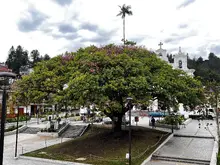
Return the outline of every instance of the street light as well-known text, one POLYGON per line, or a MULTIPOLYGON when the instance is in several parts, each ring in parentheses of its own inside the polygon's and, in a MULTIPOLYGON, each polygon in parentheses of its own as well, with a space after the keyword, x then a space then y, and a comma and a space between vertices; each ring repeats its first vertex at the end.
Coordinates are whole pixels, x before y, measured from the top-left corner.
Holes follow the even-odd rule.
POLYGON ((15 151, 15 158, 17 158, 17 150, 18 136, 18 130, 19 116, 19 104, 17 100, 16 104, 17 102, 17 125, 16 134, 16 138, 15 151))
POLYGON ((170 114, 171 118, 171 121, 172 127, 171 129, 173 134, 174 131, 173 130, 174 118, 174 114, 172 114, 174 113, 170 114))
POLYGON ((131 165, 131 113, 132 105, 131 101, 134 100, 130 97, 128 97, 127 100, 128 104, 127 104, 129 111, 129 165, 131 165))
POLYGON ((219 128, 219 123, 218 116, 219 118, 218 104, 218 100, 219 90, 220 86, 214 86, 214 88, 210 88, 209 92, 212 93, 214 93, 216 101, 215 99, 216 103, 216 108, 215 106, 216 115, 216 120, 217 128, 218 142, 219 140, 220 135, 219 128))
POLYGON ((0 145, 0 165, 3 165, 3 160, 4 144, 4 138, 5 126, 6 110, 6 90, 10 88, 10 85, 14 82, 12 81, 16 78, 16 74, 9 72, 0 72, 0 82, 2 82, 2 87, 3 91, 2 98, 2 105, 1 122, 1 128, 0 145))

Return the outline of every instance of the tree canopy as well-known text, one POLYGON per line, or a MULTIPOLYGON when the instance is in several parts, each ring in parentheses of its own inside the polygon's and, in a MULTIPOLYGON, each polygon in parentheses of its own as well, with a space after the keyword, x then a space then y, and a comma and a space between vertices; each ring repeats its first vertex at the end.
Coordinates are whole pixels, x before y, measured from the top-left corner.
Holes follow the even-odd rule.
POLYGON ((125 19, 126 15, 133 15, 133 12, 131 10, 131 6, 130 5, 126 6, 124 3, 122 6, 119 6, 120 10, 118 14, 117 15, 117 16, 121 16, 121 17, 123 20, 123 38, 122 40, 124 43, 125 46, 127 42, 128 43, 125 38, 125 19))
POLYGON ((208 60, 203 60, 203 58, 201 57, 197 59, 192 59, 188 58, 188 67, 194 69, 195 69, 195 77, 199 79, 203 82, 204 85, 209 84, 207 83, 212 82, 214 81, 218 83, 220 83, 220 58, 217 57, 214 53, 210 53, 208 57, 208 60))
POLYGON ((192 107, 202 103, 203 95, 203 89, 200 82, 188 76, 182 71, 174 69, 164 61, 160 59, 152 52, 140 47, 134 46, 128 46, 124 47, 111 44, 106 46, 100 47, 91 46, 86 48, 82 48, 75 52, 55 57, 49 60, 38 63, 34 69, 34 72, 20 80, 18 84, 18 94, 24 92, 19 84, 26 84, 31 95, 30 102, 39 102, 45 99, 49 100, 54 103, 61 103, 65 100, 69 100, 69 104, 79 107, 93 105, 94 109, 102 111, 113 120, 115 131, 121 131, 122 116, 128 111, 128 107, 126 105, 128 97, 132 97, 134 105, 148 105, 151 99, 159 99, 167 109, 180 103, 192 107), (63 88, 65 84, 67 84, 67 88, 63 88))
POLYGON ((13 72, 17 74, 21 73, 20 72, 21 67, 27 65, 28 65, 28 51, 23 49, 20 45, 16 48, 16 51, 13 46, 10 48, 7 60, 6 61, 7 66, 8 64, 8 68, 12 69, 13 72))

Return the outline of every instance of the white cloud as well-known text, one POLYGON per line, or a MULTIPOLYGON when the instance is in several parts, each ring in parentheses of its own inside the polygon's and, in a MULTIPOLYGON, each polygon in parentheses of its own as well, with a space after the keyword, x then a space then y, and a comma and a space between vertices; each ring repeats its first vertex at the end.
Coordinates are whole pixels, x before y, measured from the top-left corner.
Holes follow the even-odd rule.
POLYGON ((178 47, 181 46, 183 50, 194 56, 204 55, 208 54, 210 50, 216 50, 212 46, 218 47, 220 39, 220 24, 218 20, 220 0, 198 0, 194 1, 184 0, 179 1, 173 0, 140 0, 136 1, 132 0, 113 0, 109 1, 97 0, 71 0, 66 0, 66 3, 56 3, 55 0, 21 0, 17 1, 11 0, 5 0, 0 2, 0 19, 2 23, 0 29, 0 41, 1 45, 0 50, 1 52, 0 61, 6 61, 8 50, 13 45, 15 46, 20 45, 29 51, 33 49, 38 49, 42 55, 47 54, 54 56, 67 50, 73 50, 79 47, 94 44, 100 45, 112 42, 121 43, 122 35, 122 19, 116 16, 119 11, 118 5, 126 4, 132 6, 133 16, 126 17, 126 38, 135 40, 139 45, 144 45, 148 48, 157 49, 160 41, 164 42, 175 38, 175 42, 164 43, 164 48, 174 51, 178 51, 178 47), (24 32, 19 31, 18 24, 19 20, 25 17, 30 6, 34 6, 37 11, 47 16, 47 19, 42 22, 36 31, 24 32), (73 27, 68 27, 69 32, 63 33, 59 32, 59 25, 69 25, 73 27), (86 29, 79 29, 83 27, 86 29))

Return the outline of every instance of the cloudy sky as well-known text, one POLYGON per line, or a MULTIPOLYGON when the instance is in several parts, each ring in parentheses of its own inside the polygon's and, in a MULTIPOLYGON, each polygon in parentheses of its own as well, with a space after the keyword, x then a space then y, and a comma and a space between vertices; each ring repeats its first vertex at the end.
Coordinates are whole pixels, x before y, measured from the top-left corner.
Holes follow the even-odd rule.
POLYGON ((119 11, 118 5, 132 5, 133 16, 126 17, 126 39, 136 41, 138 45, 143 45, 149 49, 156 50, 160 41, 164 43, 163 48, 167 49, 169 53, 174 53, 178 51, 178 47, 181 46, 183 51, 189 53, 190 57, 199 56, 206 57, 210 51, 220 56, 220 23, 219 18, 220 12, 219 8, 220 4, 220 0, 0 0, 0 18, 1 22, 0 31, 0 50, 1 54, 0 59, 1 62, 5 61, 8 55, 8 51, 10 47, 20 45, 29 51, 34 49, 38 49, 42 55, 47 53, 52 57, 57 55, 66 51, 74 51, 81 47, 92 45, 102 45, 112 43, 121 44, 122 34, 122 19, 116 16, 119 11))

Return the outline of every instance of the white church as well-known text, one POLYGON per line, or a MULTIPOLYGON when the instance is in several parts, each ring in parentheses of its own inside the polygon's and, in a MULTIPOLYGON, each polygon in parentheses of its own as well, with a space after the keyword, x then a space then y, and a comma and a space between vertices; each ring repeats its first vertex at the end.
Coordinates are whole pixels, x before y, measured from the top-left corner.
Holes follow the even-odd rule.
MULTIPOLYGON (((155 51, 155 52, 159 57, 160 58, 168 63, 175 69, 180 69, 187 73, 188 75, 193 77, 194 75, 195 70, 193 69, 189 69, 187 66, 187 55, 181 51, 181 47, 179 47, 179 51, 178 53, 173 55, 174 61, 173 63, 170 63, 167 56, 167 50, 162 48, 163 43, 161 41, 158 45, 161 47, 155 51)), ((151 111, 157 111, 158 109, 158 100, 154 100, 149 107, 151 111)), ((180 113, 185 115, 186 112, 184 111, 183 104, 180 104, 179 107, 179 111, 180 113)))
POLYGON ((179 47, 179 51, 178 54, 174 54, 173 56, 174 60, 174 63, 170 63, 167 56, 167 51, 166 49, 162 49, 162 47, 163 43, 161 41, 158 45, 161 47, 157 50, 156 49, 156 54, 163 60, 167 62, 171 65, 172 65, 174 69, 180 69, 187 73, 188 75, 193 76, 195 75, 193 73, 196 71, 193 69, 188 69, 187 64, 187 55, 181 51, 181 47, 179 47))

